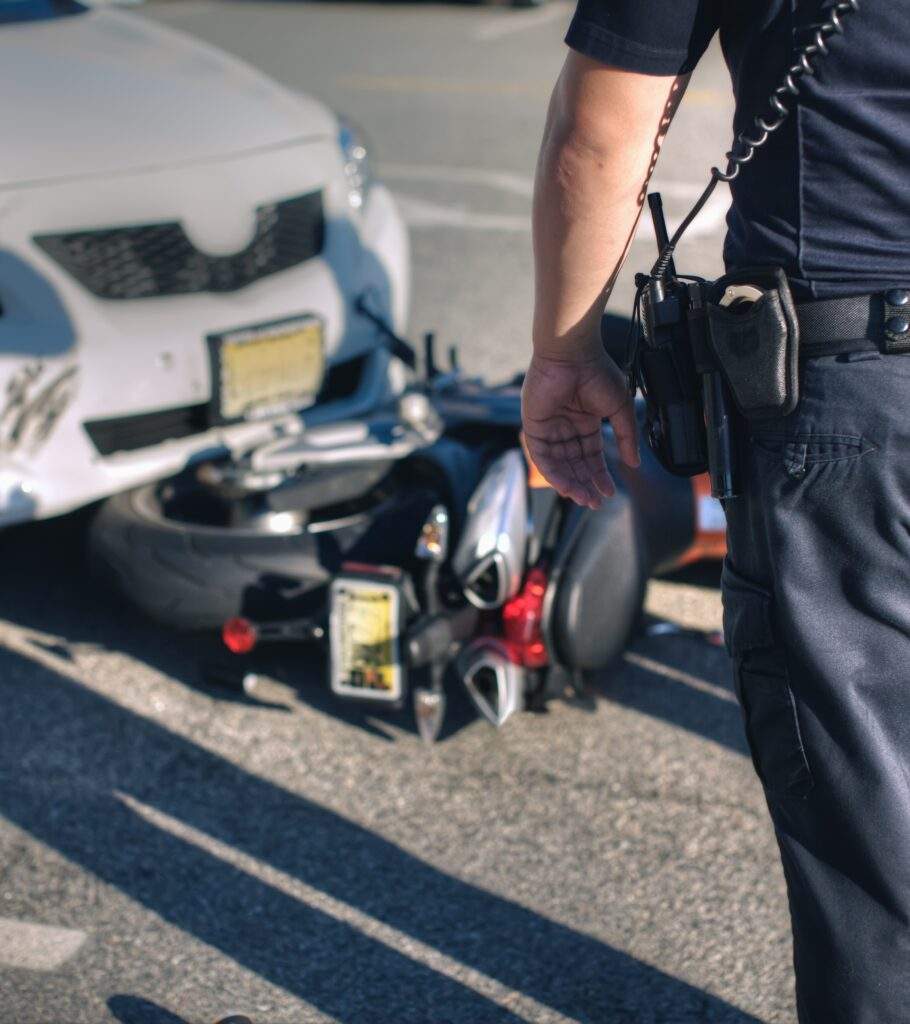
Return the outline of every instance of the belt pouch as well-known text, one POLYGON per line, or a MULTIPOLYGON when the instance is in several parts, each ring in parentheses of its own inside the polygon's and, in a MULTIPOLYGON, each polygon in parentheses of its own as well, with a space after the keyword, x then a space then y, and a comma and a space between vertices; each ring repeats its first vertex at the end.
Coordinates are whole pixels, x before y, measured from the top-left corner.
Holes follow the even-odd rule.
POLYGON ((796 407, 799 397, 799 330, 794 303, 784 271, 779 268, 743 270, 725 276, 716 281, 710 291, 707 310, 711 346, 739 410, 750 421, 787 415, 796 407), (758 288, 762 294, 753 301, 745 299, 727 306, 719 303, 731 285, 748 285, 758 288))

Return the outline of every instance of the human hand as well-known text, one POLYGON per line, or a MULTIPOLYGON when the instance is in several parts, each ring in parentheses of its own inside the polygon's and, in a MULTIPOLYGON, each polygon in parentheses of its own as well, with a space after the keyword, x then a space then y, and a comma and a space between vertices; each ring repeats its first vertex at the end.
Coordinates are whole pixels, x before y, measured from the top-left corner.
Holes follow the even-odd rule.
POLYGON ((620 368, 601 348, 592 352, 559 358, 534 353, 522 387, 522 420, 528 453, 539 471, 557 492, 583 506, 597 509, 603 500, 616 492, 604 459, 602 421, 608 418, 613 428, 622 462, 631 467, 640 465, 633 401, 620 368))

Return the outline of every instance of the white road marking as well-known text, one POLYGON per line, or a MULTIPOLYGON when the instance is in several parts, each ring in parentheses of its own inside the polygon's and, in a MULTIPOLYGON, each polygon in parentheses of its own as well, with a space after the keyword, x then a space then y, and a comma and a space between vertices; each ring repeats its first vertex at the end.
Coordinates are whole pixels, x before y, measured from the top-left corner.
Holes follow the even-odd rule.
POLYGON ((568 23, 569 12, 574 8, 574 4, 554 0, 547 5, 539 8, 522 11, 514 11, 508 14, 489 17, 475 29, 474 36, 478 41, 490 42, 562 19, 568 23))
POLYGON ((407 225, 412 228, 419 229, 447 227, 478 231, 489 231, 530 233, 530 215, 493 214, 475 213, 461 206, 444 205, 396 192, 395 197, 400 211, 407 225))
MULTIPOLYGON (((181 2, 168 4, 167 13, 169 19, 175 14, 186 15, 192 15, 200 13, 208 13, 216 11, 219 6, 218 0, 181 0, 181 2)), ((106 0, 107 4, 116 5, 120 3, 125 3, 131 6, 141 6, 146 0, 106 0)))
MULTIPOLYGON (((462 204, 444 204, 402 193, 395 193, 406 222, 415 229, 446 227, 480 231, 526 232, 530 230, 530 215, 477 212, 462 204)), ((453 167, 431 164, 385 164, 380 167, 381 176, 391 181, 407 181, 452 184, 480 185, 511 195, 530 199, 533 194, 533 178, 508 171, 476 167, 453 167)), ((697 239, 722 234, 730 201, 728 188, 718 188, 686 233, 686 239, 697 239)), ((683 212, 701 195, 705 184, 680 182, 664 182, 656 185, 665 197, 683 212)), ((635 239, 649 242, 653 240, 653 230, 649 218, 645 216, 639 222, 635 239)))
POLYGON ((731 691, 686 672, 634 652, 627 651, 623 655, 623 660, 651 672, 684 684, 694 689, 712 696, 723 701, 737 704, 736 697, 731 691))
POLYGON ((407 957, 434 972, 449 978, 496 1004, 507 1008, 517 1018, 532 1022, 545 1018, 555 1024, 577 1024, 573 1020, 445 954, 405 932, 399 930, 254 857, 244 853, 185 823, 123 792, 115 792, 116 797, 135 813, 156 827, 194 845, 227 864, 258 879, 291 898, 357 930, 403 957, 407 957))
POLYGON ((517 174, 512 172, 472 167, 455 167, 440 165, 383 164, 378 168, 381 178, 392 180, 423 181, 443 183, 474 184, 485 186, 522 197, 531 198, 533 194, 533 179, 529 176, 517 174))
MULTIPOLYGON (((684 237, 690 239, 709 236, 723 231, 727 212, 730 204, 729 186, 720 185, 716 190, 687 231, 684 237)), ((655 183, 654 188, 661 193, 664 198, 680 201, 680 220, 700 196, 707 185, 707 181, 696 184, 677 182, 667 182, 655 183)), ((638 225, 637 236, 643 235, 653 242, 653 228, 646 210, 638 225)), ((675 225, 671 222, 669 226, 671 235, 675 225)))
POLYGON ((7 967, 41 971, 51 971, 58 968, 75 955, 88 937, 83 931, 45 925, 0 917, 0 964, 7 967))

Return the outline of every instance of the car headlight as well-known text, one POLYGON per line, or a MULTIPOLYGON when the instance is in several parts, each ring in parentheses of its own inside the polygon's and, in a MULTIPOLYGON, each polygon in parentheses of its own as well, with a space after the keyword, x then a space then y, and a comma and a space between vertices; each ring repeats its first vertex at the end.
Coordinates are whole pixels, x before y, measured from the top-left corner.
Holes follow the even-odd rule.
POLYGON ((344 172, 348 188, 348 201, 352 208, 359 209, 363 206, 373 181, 368 152, 368 145, 363 132, 344 117, 339 117, 339 130, 338 141, 344 161, 344 172))

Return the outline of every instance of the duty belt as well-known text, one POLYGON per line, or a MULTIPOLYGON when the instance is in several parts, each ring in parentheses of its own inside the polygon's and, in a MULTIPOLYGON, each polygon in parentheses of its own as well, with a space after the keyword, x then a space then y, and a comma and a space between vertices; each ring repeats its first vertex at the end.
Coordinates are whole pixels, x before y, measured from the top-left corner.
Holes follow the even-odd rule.
POLYGON ((796 306, 800 343, 800 359, 862 351, 879 351, 886 354, 910 353, 910 289, 895 288, 887 291, 858 296, 801 303, 796 306))

